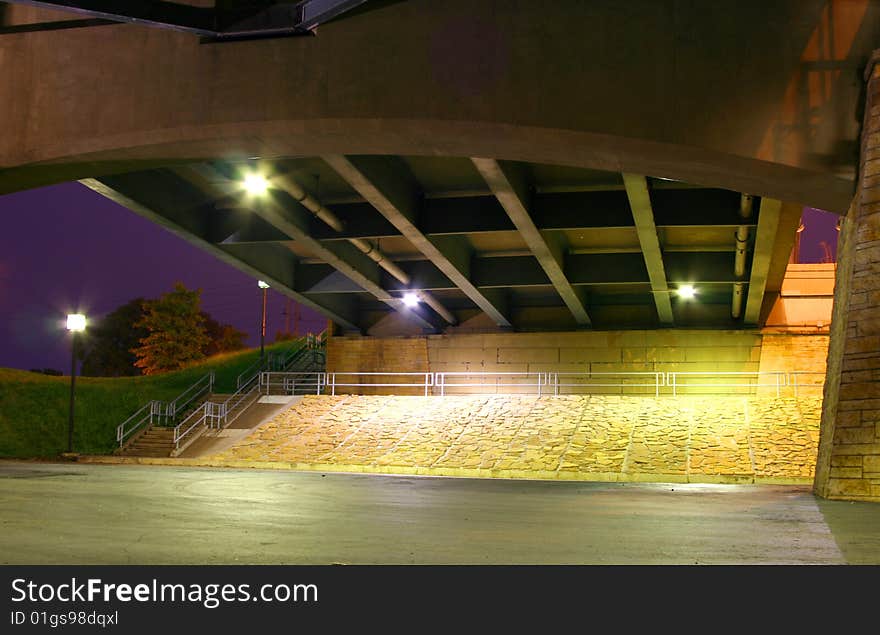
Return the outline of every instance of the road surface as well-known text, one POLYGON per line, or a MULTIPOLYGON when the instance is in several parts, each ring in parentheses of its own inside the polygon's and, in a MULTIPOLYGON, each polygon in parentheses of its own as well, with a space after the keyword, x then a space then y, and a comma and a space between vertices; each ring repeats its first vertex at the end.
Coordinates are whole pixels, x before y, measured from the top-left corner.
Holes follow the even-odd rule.
POLYGON ((160 564, 499 563, 657 563, 880 563, 880 504, 820 501, 804 487, 556 482, 333 474, 144 466, 0 462, 0 561, 7 564, 160 564))

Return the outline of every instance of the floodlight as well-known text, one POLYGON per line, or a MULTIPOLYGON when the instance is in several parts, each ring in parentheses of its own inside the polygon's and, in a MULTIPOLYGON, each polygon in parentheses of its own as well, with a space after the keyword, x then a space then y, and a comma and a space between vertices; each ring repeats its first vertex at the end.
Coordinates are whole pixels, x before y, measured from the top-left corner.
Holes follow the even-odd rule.
POLYGON ((67 322, 66 326, 69 331, 76 332, 84 331, 86 326, 86 316, 82 314, 67 314, 67 322))

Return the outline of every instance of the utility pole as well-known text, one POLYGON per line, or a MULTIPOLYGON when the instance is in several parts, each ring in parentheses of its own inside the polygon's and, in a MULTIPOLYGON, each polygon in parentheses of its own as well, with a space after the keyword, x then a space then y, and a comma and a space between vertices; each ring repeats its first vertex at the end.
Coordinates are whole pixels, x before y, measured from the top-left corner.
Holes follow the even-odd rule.
POLYGON ((284 332, 286 336, 290 336, 291 331, 290 330, 291 303, 292 302, 291 298, 286 298, 286 305, 283 314, 285 317, 285 328, 284 332))
POLYGON ((258 285, 262 292, 262 309, 261 328, 260 351, 260 356, 262 360, 264 357, 264 352, 266 328, 267 318, 266 320, 267 300, 267 293, 269 286, 266 282, 259 280, 258 285))

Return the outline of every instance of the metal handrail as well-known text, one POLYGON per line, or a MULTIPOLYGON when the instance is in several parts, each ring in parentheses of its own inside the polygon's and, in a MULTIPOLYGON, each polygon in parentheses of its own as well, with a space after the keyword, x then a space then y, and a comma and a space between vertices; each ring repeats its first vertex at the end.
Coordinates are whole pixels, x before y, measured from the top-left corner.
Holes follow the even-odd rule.
POLYGON ((166 406, 166 414, 171 420, 175 417, 178 411, 182 410, 205 393, 210 394, 213 390, 215 379, 215 374, 213 371, 202 377, 186 389, 166 406))
POLYGON ((214 420, 219 418, 219 404, 210 401, 206 401, 197 408, 180 423, 174 429, 173 439, 175 450, 180 450, 180 442, 201 425, 204 425, 209 428, 214 427, 214 420))
POLYGON ((320 372, 298 372, 277 371, 273 372, 262 372, 260 378, 260 391, 268 395, 273 387, 279 387, 284 394, 295 394, 297 387, 310 389, 310 392, 320 395, 322 392, 327 381, 326 373, 320 372))
POLYGON ((230 414, 234 411, 247 399, 254 393, 259 394, 261 373, 257 373, 244 383, 231 395, 225 400, 218 405, 220 412, 217 422, 217 427, 226 427, 236 419, 244 410, 244 408, 237 412, 230 418, 230 414))
POLYGON ((292 340, 292 346, 285 352, 270 352, 258 359, 239 374, 236 379, 236 388, 239 388, 261 372, 283 370, 289 367, 305 350, 317 350, 323 346, 323 340, 319 340, 312 334, 292 340), (312 341, 320 343, 312 345, 312 341))
POLYGON ((655 396, 659 397, 661 387, 666 386, 666 373, 659 371, 646 371, 618 372, 606 371, 598 372, 588 371, 583 373, 573 372, 549 372, 549 384, 554 388, 554 395, 560 395, 559 388, 574 387, 588 388, 592 387, 634 388, 653 388, 655 396), (589 380, 595 377, 619 377, 623 378, 630 377, 637 379, 652 377, 654 381, 647 383, 616 382, 610 383, 559 383, 559 376, 566 377, 582 377, 589 380))
POLYGON ((794 396, 798 396, 800 388, 824 388, 825 381, 827 373, 815 371, 788 371, 787 385, 793 388, 794 396), (820 376, 822 380, 820 383, 801 383, 799 379, 802 376, 820 376))
POLYGON ((252 377, 259 375, 260 372, 264 371, 271 362, 273 356, 270 354, 260 358, 250 365, 236 377, 236 388, 242 388, 240 387, 254 378, 252 377))
POLYGON ((338 372, 334 373, 326 373, 326 385, 330 387, 331 391, 331 395, 335 396, 337 387, 423 387, 425 396, 428 396, 430 387, 434 385, 434 379, 435 373, 427 372, 338 372), (337 375, 358 377, 363 376, 406 377, 410 376, 423 378, 422 382, 412 383, 399 383, 401 382, 387 383, 382 382, 374 383, 344 382, 336 382, 337 375))
POLYGON ((188 435, 192 430, 205 421, 207 407, 209 402, 205 402, 198 407, 179 424, 173 429, 173 438, 175 449, 179 448, 180 440, 188 435))
POLYGON ((303 345, 290 353, 281 363, 271 370, 283 372, 292 367, 301 360, 312 354, 315 354, 316 350, 308 347, 307 345, 303 345))
POLYGON ((521 394, 512 391, 498 393, 501 388, 533 388, 538 395, 568 393, 564 388, 652 388, 656 398, 667 391, 677 397, 681 389, 693 389, 730 388, 754 390, 760 388, 774 388, 777 396, 781 396, 783 389, 792 387, 796 397, 799 388, 820 386, 821 384, 803 384, 798 378, 803 375, 823 375, 823 373, 807 371, 656 371, 559 372, 512 372, 464 371, 425 373, 391 372, 327 372, 325 382, 330 394, 335 395, 337 387, 424 387, 426 396, 433 385, 434 394, 444 395, 455 388, 493 387, 495 394, 521 394), (340 378, 363 376, 396 377, 420 377, 419 382, 384 382, 340 381, 340 378), (703 378, 718 378, 747 379, 747 381, 687 381, 690 377, 703 378), (592 383, 570 382, 565 379, 579 377, 592 383), (634 383, 627 379, 651 378, 651 382, 634 383), (590 381, 599 378, 621 378, 621 381, 590 381), (478 378, 480 381, 455 381, 455 378, 478 378), (526 381, 506 381, 516 377, 526 381), (494 378, 494 382, 486 383, 485 378, 494 378), (764 381, 768 376, 771 381, 764 381))
POLYGON ((153 400, 146 404, 122 423, 117 426, 116 435, 120 448, 124 445, 125 441, 133 432, 141 427, 146 423, 152 425, 155 418, 160 418, 164 416, 166 411, 164 402, 153 400))
POLYGON ((672 371, 667 373, 667 385, 671 387, 673 396, 677 396, 679 388, 718 388, 727 387, 756 389, 760 387, 766 387, 775 388, 777 397, 781 395, 781 388, 788 385, 787 371, 709 371, 705 372, 691 371, 672 371), (761 375, 774 377, 774 382, 767 384, 758 382, 745 384, 739 383, 694 383, 680 384, 677 379, 681 376, 686 377, 690 376, 695 377, 753 377, 759 380, 761 375))
POLYGON ((285 355, 281 356, 280 360, 277 364, 273 364, 271 370, 283 370, 300 358, 303 353, 307 349, 304 344, 290 351, 285 355))
POLYGON ((497 388, 518 387, 535 388, 538 395, 542 395, 542 387, 548 385, 548 373, 540 372, 535 373, 523 372, 496 372, 476 371, 472 372, 460 371, 453 372, 440 372, 436 373, 435 385, 439 387, 441 396, 445 396, 446 388, 459 388, 487 386, 485 382, 474 383, 466 382, 447 382, 447 377, 496 377, 494 385, 497 393, 497 388), (526 378, 535 377, 536 383, 527 383, 519 382, 513 383, 496 381, 498 377, 502 379, 517 376, 526 378))

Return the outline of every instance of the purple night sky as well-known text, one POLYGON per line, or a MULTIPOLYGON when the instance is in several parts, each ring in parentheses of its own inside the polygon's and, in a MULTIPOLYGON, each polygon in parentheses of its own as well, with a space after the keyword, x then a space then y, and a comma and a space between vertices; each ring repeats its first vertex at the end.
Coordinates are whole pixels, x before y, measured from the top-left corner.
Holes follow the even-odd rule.
MULTIPOLYGON (((4 221, 4 230, 0 235, 0 367, 29 368, 54 368, 68 372, 69 348, 63 321, 67 313, 77 310, 95 318, 136 297, 153 298, 171 289, 175 281, 182 281, 188 288, 202 288, 203 308, 220 322, 231 324, 248 333, 250 346, 259 345, 260 293, 254 279, 76 182, 0 196, 0 216, 4 221)), ((836 216, 808 208, 804 213, 805 228, 801 241, 800 262, 822 262, 824 252, 820 243, 825 240, 836 253, 836 216)), ((268 312, 267 341, 273 341, 276 331, 283 329, 286 298, 270 289, 268 312)), ((319 332, 325 327, 326 319, 305 307, 301 309, 300 332, 319 332)))
MULTIPOLYGON (((171 290, 176 280, 190 288, 202 288, 202 308, 222 323, 229 323, 249 334, 248 345, 259 346, 261 295, 256 280, 158 226, 77 183, 68 183, 0 196, 0 213, 5 227, 0 236, 0 367, 25 368, 54 368, 69 373, 69 344, 63 324, 67 313, 79 310, 94 319, 137 297, 152 298, 171 290)), ((284 328, 285 297, 270 289, 267 313, 267 342, 273 341, 276 332, 284 328)), ((309 308, 301 307, 300 333, 324 330, 327 320, 309 308)))

